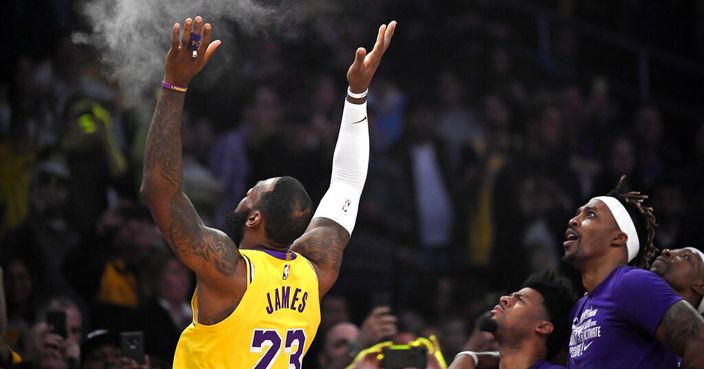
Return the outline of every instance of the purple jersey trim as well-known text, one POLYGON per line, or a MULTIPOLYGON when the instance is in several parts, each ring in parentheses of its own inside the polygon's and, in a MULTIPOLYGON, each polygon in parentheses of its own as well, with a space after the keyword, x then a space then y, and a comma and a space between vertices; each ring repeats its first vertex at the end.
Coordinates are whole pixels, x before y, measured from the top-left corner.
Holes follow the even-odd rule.
POLYGON ((259 247, 260 248, 256 248, 256 250, 265 252, 271 256, 272 256, 281 260, 295 260, 297 256, 297 254, 291 251, 282 251, 267 249, 259 247))
POLYGON ((241 255, 246 259, 248 267, 249 283, 250 284, 251 284, 253 280, 253 266, 251 260, 245 255, 241 255))

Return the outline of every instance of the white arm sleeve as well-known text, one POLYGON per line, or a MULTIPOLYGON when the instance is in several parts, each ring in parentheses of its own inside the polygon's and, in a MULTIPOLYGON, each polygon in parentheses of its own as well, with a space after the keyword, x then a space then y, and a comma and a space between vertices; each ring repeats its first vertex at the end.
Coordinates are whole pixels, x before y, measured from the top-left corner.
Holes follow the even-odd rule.
POLYGON ((341 125, 334 153, 330 187, 322 199, 313 217, 323 217, 331 219, 345 228, 351 236, 356 220, 360 198, 366 179, 368 168, 370 145, 366 102, 362 104, 355 104, 345 101, 341 125))

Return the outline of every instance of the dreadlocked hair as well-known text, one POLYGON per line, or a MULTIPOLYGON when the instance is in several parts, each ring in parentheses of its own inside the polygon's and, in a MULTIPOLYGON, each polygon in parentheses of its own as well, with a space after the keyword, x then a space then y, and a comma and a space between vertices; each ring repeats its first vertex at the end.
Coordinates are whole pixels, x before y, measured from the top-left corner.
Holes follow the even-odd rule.
POLYGON ((635 226, 640 243, 639 252, 629 265, 644 269, 649 269, 651 263, 655 257, 657 250, 654 245, 655 229, 657 227, 656 218, 652 207, 644 206, 644 201, 649 197, 637 191, 627 191, 625 188, 625 182, 626 176, 622 174, 618 183, 614 189, 610 191, 607 195, 615 198, 625 207, 635 226))

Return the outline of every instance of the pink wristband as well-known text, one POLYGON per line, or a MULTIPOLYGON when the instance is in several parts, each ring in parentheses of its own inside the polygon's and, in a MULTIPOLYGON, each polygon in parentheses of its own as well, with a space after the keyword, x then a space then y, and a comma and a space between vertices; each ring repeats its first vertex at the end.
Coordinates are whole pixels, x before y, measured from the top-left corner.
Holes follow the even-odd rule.
POLYGON ((174 91, 179 92, 185 93, 187 91, 187 87, 181 87, 173 85, 171 83, 164 81, 162 81, 161 86, 162 84, 162 88, 174 91))

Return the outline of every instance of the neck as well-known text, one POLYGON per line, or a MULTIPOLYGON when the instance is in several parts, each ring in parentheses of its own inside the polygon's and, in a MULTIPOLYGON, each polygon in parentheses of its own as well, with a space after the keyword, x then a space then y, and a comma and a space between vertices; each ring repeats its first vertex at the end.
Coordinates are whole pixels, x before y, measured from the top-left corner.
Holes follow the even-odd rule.
POLYGON ((622 265, 626 265, 625 260, 612 260, 608 258, 602 258, 592 263, 582 268, 581 267, 582 283, 588 293, 592 291, 598 286, 617 268, 622 265))
POLYGON ((545 349, 539 345, 526 342, 514 345, 506 344, 500 345, 500 362, 499 369, 526 369, 545 356, 545 349))
POLYGON ((240 249, 266 249, 278 251, 288 251, 289 247, 271 241, 264 237, 258 237, 255 235, 245 235, 242 240, 239 246, 240 249))
POLYGON ((695 310, 697 310, 699 306, 699 305, 704 297, 695 293, 690 290, 686 290, 688 291, 679 291, 678 294, 680 294, 685 300, 686 301, 693 306, 695 310))

